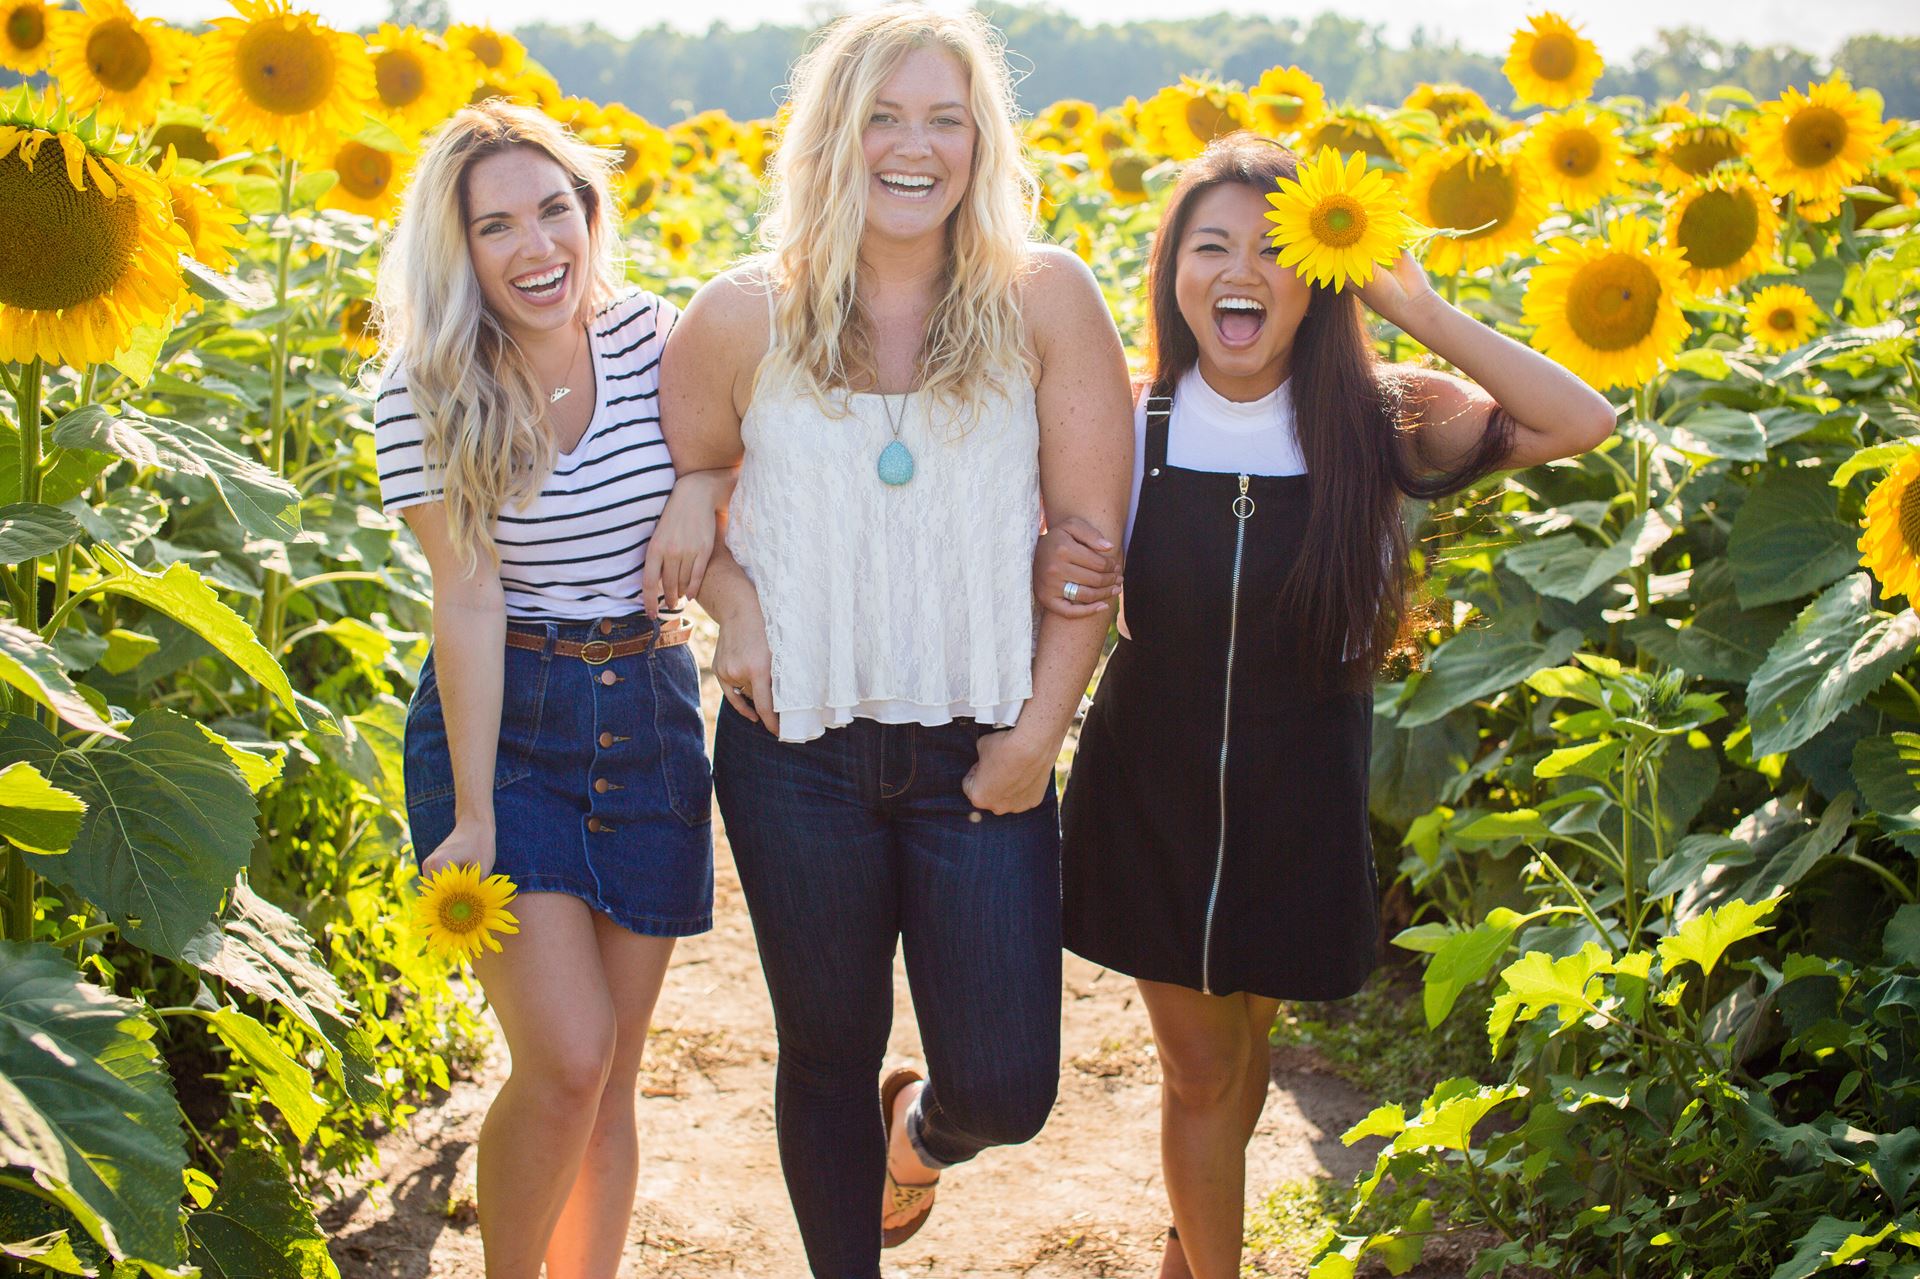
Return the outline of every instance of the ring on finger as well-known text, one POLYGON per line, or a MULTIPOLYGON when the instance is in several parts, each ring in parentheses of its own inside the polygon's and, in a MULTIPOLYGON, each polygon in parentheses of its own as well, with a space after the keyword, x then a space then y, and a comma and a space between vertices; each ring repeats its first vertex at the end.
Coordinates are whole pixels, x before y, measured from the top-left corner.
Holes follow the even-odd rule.
POLYGON ((1082 586, 1077 582, 1069 580, 1063 585, 1062 590, 1063 597, 1069 602, 1077 602, 1082 586))

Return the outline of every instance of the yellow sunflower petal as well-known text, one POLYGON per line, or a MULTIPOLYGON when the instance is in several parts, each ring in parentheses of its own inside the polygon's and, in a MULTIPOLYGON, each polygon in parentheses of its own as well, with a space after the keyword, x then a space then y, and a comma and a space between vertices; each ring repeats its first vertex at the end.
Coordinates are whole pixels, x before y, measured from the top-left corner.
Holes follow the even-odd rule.
POLYGON ((1522 303, 1523 321, 1534 327, 1531 344, 1596 387, 1636 386, 1646 381, 1681 348, 1691 327, 1679 304, 1686 291, 1684 262, 1678 251, 1653 239, 1653 226, 1637 216, 1614 219, 1604 238, 1582 241, 1563 236, 1554 240, 1532 271, 1522 303))

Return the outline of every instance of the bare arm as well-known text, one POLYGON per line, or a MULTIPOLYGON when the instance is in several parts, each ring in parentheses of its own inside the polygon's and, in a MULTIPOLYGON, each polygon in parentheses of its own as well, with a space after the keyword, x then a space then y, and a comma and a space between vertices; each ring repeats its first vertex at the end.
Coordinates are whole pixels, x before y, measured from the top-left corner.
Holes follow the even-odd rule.
POLYGON ((1390 273, 1382 270, 1360 293, 1370 307, 1463 373, 1466 380, 1427 370, 1417 371, 1409 405, 1416 411, 1413 439, 1421 462, 1430 469, 1446 470, 1468 457, 1479 443, 1495 407, 1503 408, 1516 424, 1511 445, 1499 469, 1520 468, 1578 454, 1598 446, 1612 433, 1616 414, 1607 399, 1556 362, 1467 315, 1436 294, 1411 256, 1404 253, 1390 273))
POLYGON ((506 627, 504 597, 496 567, 482 560, 470 574, 465 570, 449 536, 444 504, 436 502, 408 507, 402 512, 428 557, 433 583, 434 660, 439 696, 446 726, 455 786, 455 828, 448 838, 424 860, 423 874, 431 874, 452 863, 472 863, 488 874, 495 858, 494 777, 500 727, 506 627))
MULTIPOLYGON (((1124 354, 1117 331, 1093 277, 1078 259, 1062 251, 1040 250, 1037 268, 1025 283, 1025 314, 1042 372, 1036 390, 1040 432, 1040 478, 1044 508, 1053 523, 1079 520, 1116 545, 1126 516, 1133 447, 1132 413, 1124 354)), ((1042 611, 1033 669, 1033 691, 1012 731, 981 738, 980 760, 965 782, 969 799, 978 807, 997 813, 1022 811, 1040 802, 1108 630, 1105 609, 1075 619, 1042 611)))

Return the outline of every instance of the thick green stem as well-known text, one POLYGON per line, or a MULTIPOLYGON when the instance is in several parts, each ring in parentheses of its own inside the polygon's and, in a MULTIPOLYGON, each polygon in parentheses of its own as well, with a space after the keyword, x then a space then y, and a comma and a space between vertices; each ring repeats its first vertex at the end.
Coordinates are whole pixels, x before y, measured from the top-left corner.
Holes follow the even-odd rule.
MULTIPOLYGON (((43 362, 38 357, 27 363, 15 385, 20 438, 19 479, 20 500, 25 503, 39 502, 42 491, 42 405, 43 362)), ((32 940, 38 879, 22 851, 9 845, 7 863, 5 937, 23 942, 32 940)), ((19 624, 31 630, 39 627, 38 560, 30 557, 19 566, 17 604, 20 609, 19 624)))
POLYGON ((1639 817, 1638 808, 1640 785, 1638 753, 1630 746, 1625 758, 1622 779, 1623 805, 1622 809, 1621 868, 1624 895, 1622 917, 1627 929, 1626 944, 1631 950, 1638 933, 1638 890, 1635 861, 1635 824, 1639 817))
MULTIPOLYGON (((292 322, 288 299, 292 245, 291 215, 297 163, 290 158, 284 161, 281 176, 280 240, 278 247, 275 289, 277 318, 272 341, 271 391, 265 464, 274 473, 285 475, 285 443, 287 431, 286 394, 292 322)), ((279 651, 284 602, 285 576, 270 569, 264 578, 259 629, 263 644, 271 651, 279 651)))

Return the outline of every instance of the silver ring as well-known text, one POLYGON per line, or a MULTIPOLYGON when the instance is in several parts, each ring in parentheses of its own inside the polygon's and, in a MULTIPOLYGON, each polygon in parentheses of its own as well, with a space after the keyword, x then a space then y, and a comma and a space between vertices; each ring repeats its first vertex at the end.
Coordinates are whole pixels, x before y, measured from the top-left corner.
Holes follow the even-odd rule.
POLYGON ((1081 585, 1074 581, 1068 580, 1062 588, 1063 597, 1069 602, 1076 602, 1080 593, 1081 585))
POLYGON ((746 688, 743 686, 733 686, 732 691, 735 695, 744 696, 746 692, 746 688))

